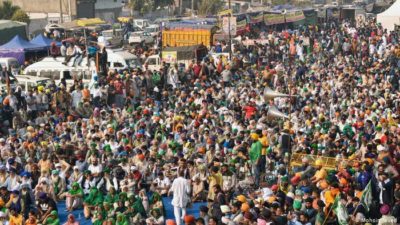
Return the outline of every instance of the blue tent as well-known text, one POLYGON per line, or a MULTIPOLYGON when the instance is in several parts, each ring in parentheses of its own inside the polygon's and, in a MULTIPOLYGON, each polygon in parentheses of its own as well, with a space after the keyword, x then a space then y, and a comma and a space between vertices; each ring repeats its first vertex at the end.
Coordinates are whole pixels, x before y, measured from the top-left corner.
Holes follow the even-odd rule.
POLYGON ((38 35, 30 41, 30 43, 42 46, 47 48, 50 47, 51 47, 51 43, 54 42, 55 42, 57 46, 61 46, 61 43, 53 40, 44 36, 43 34, 40 34, 38 35))
POLYGON ((1 46, 0 47, 0 57, 12 57, 16 58, 19 62, 21 64, 23 64, 25 59, 25 53, 27 52, 31 52, 47 50, 47 48, 43 46, 39 45, 33 44, 24 39, 18 35, 17 34, 14 38, 7 43, 1 46))

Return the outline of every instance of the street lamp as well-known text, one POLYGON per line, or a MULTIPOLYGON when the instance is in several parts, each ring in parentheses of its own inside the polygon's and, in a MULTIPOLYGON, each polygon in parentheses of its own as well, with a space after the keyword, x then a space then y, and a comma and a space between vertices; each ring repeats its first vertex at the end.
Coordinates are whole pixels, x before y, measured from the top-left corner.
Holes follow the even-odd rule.
POLYGON ((285 31, 287 29, 286 16, 287 11, 285 8, 284 11, 283 9, 281 13, 284 17, 284 25, 285 31))

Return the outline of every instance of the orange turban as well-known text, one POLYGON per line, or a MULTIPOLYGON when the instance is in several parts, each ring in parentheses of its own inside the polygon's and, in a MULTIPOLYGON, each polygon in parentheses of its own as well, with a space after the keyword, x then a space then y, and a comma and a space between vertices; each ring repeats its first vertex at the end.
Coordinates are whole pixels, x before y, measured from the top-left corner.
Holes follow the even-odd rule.
POLYGON ((3 105, 9 105, 10 101, 9 102, 9 98, 5 98, 3 101, 3 105))
POLYGON ((250 209, 250 207, 248 203, 243 203, 241 207, 241 211, 244 212, 248 212, 250 209))
POLYGON ((192 215, 185 215, 184 220, 185 223, 191 223, 195 222, 195 217, 192 215))
POLYGON ((176 225, 176 222, 174 220, 170 219, 166 221, 166 225, 176 225))
POLYGON ((145 159, 145 155, 143 154, 138 154, 138 159, 142 161, 145 159))

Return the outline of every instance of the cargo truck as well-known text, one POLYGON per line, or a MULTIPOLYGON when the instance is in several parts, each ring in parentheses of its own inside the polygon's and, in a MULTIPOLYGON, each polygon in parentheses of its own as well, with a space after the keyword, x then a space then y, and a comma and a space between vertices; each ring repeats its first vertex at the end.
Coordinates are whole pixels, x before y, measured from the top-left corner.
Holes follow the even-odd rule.
POLYGON ((148 57, 145 62, 145 66, 149 70, 155 71, 153 70, 159 71, 162 66, 162 62, 172 65, 176 63, 182 67, 188 67, 190 63, 194 60, 195 61, 201 61, 208 53, 208 49, 203 45, 195 45, 193 46, 169 47, 164 48, 161 55, 153 55, 148 57))
POLYGON ((215 32, 215 28, 203 29, 182 28, 178 29, 162 30, 162 47, 179 47, 184 46, 203 45, 210 49, 213 40, 212 39, 213 35, 215 32))

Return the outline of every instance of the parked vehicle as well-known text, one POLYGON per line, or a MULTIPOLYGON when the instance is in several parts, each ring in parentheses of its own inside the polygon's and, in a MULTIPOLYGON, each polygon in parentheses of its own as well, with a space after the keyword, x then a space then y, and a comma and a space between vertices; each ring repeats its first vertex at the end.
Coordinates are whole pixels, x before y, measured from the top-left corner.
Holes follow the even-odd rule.
POLYGON ((150 23, 149 20, 145 19, 137 19, 133 20, 133 27, 137 27, 141 29, 142 30, 144 30, 144 28, 148 27, 150 23))
POLYGON ((109 68, 114 69, 120 70, 130 68, 141 68, 141 64, 139 58, 135 55, 121 49, 116 49, 110 50, 112 49, 107 49, 108 57, 108 64, 109 68))
POLYGON ((20 67, 19 63, 17 59, 12 57, 2 57, 4 58, 0 58, 0 64, 3 69, 5 67, 9 69, 10 68, 20 67))
MULTIPOLYGON (((7 83, 5 79, 0 79, 0 92, 7 92, 7 83)), ((18 82, 17 81, 14 77, 10 77, 10 88, 11 90, 16 88, 18 86, 18 82)))
POLYGON ((50 84, 51 80, 50 78, 40 77, 25 75, 17 75, 16 78, 17 79, 16 82, 18 86, 20 86, 25 93, 29 90, 38 86, 42 85, 43 86, 48 86, 46 85, 50 84))
POLYGON ((5 58, 0 58, 0 63, 1 69, 6 68, 9 70, 11 70, 11 73, 14 75, 18 74, 20 72, 20 68, 21 68, 19 63, 17 59, 12 57, 3 57, 5 58))
MULTIPOLYGON (((95 70, 94 61, 89 67, 85 66, 72 66, 72 61, 67 65, 63 65, 64 59, 63 57, 54 58, 52 57, 46 57, 46 58, 25 68, 25 75, 28 75, 36 77, 47 78, 56 81, 57 84, 61 82, 61 79, 65 79, 68 87, 74 84, 74 79, 82 79, 84 83, 89 83, 91 79, 91 73, 95 70)), ((85 58, 80 65, 86 65, 86 60, 85 58)), ((73 61, 73 59, 70 60, 73 61)))
POLYGON ((105 39, 103 40, 109 41, 111 39, 115 38, 122 39, 123 37, 123 30, 121 29, 111 29, 109 30, 105 30, 101 32, 102 36, 105 39))
POLYGON ((186 67, 193 61, 202 60, 208 53, 207 48, 203 45, 193 45, 195 46, 172 47, 168 47, 163 49, 161 56, 159 55, 153 55, 148 57, 144 63, 148 70, 160 70, 162 66, 162 62, 169 64, 177 64, 186 67))
POLYGON ((151 35, 150 33, 146 32, 131 32, 129 37, 128 42, 130 44, 150 44, 154 43, 154 39, 151 35))
POLYGON ((163 47, 171 47, 188 46, 199 45, 201 44, 207 47, 210 47, 211 45, 213 33, 211 29, 177 29, 173 30, 163 30, 162 33, 162 43, 163 47))
MULTIPOLYGON (((83 58, 80 63, 74 63, 75 59, 73 57, 66 66, 63 63, 65 59, 62 57, 52 58, 54 57, 46 57, 44 59, 25 68, 25 74, 38 77, 45 77, 59 82, 62 78, 66 78, 67 82, 73 83, 73 78, 83 79, 83 83, 89 83, 91 79, 92 73, 96 70, 96 66, 94 60, 90 60, 89 66, 87 66, 87 57, 83 58)), ((128 52, 121 49, 107 49, 108 57, 108 65, 110 69, 114 69, 119 70, 136 67, 134 68, 140 67, 141 69, 141 64, 138 58, 134 55, 128 52)))
POLYGON ((153 37, 157 37, 159 35, 160 31, 160 27, 157 25, 153 24, 149 26, 144 29, 144 31, 148 33, 153 37))

